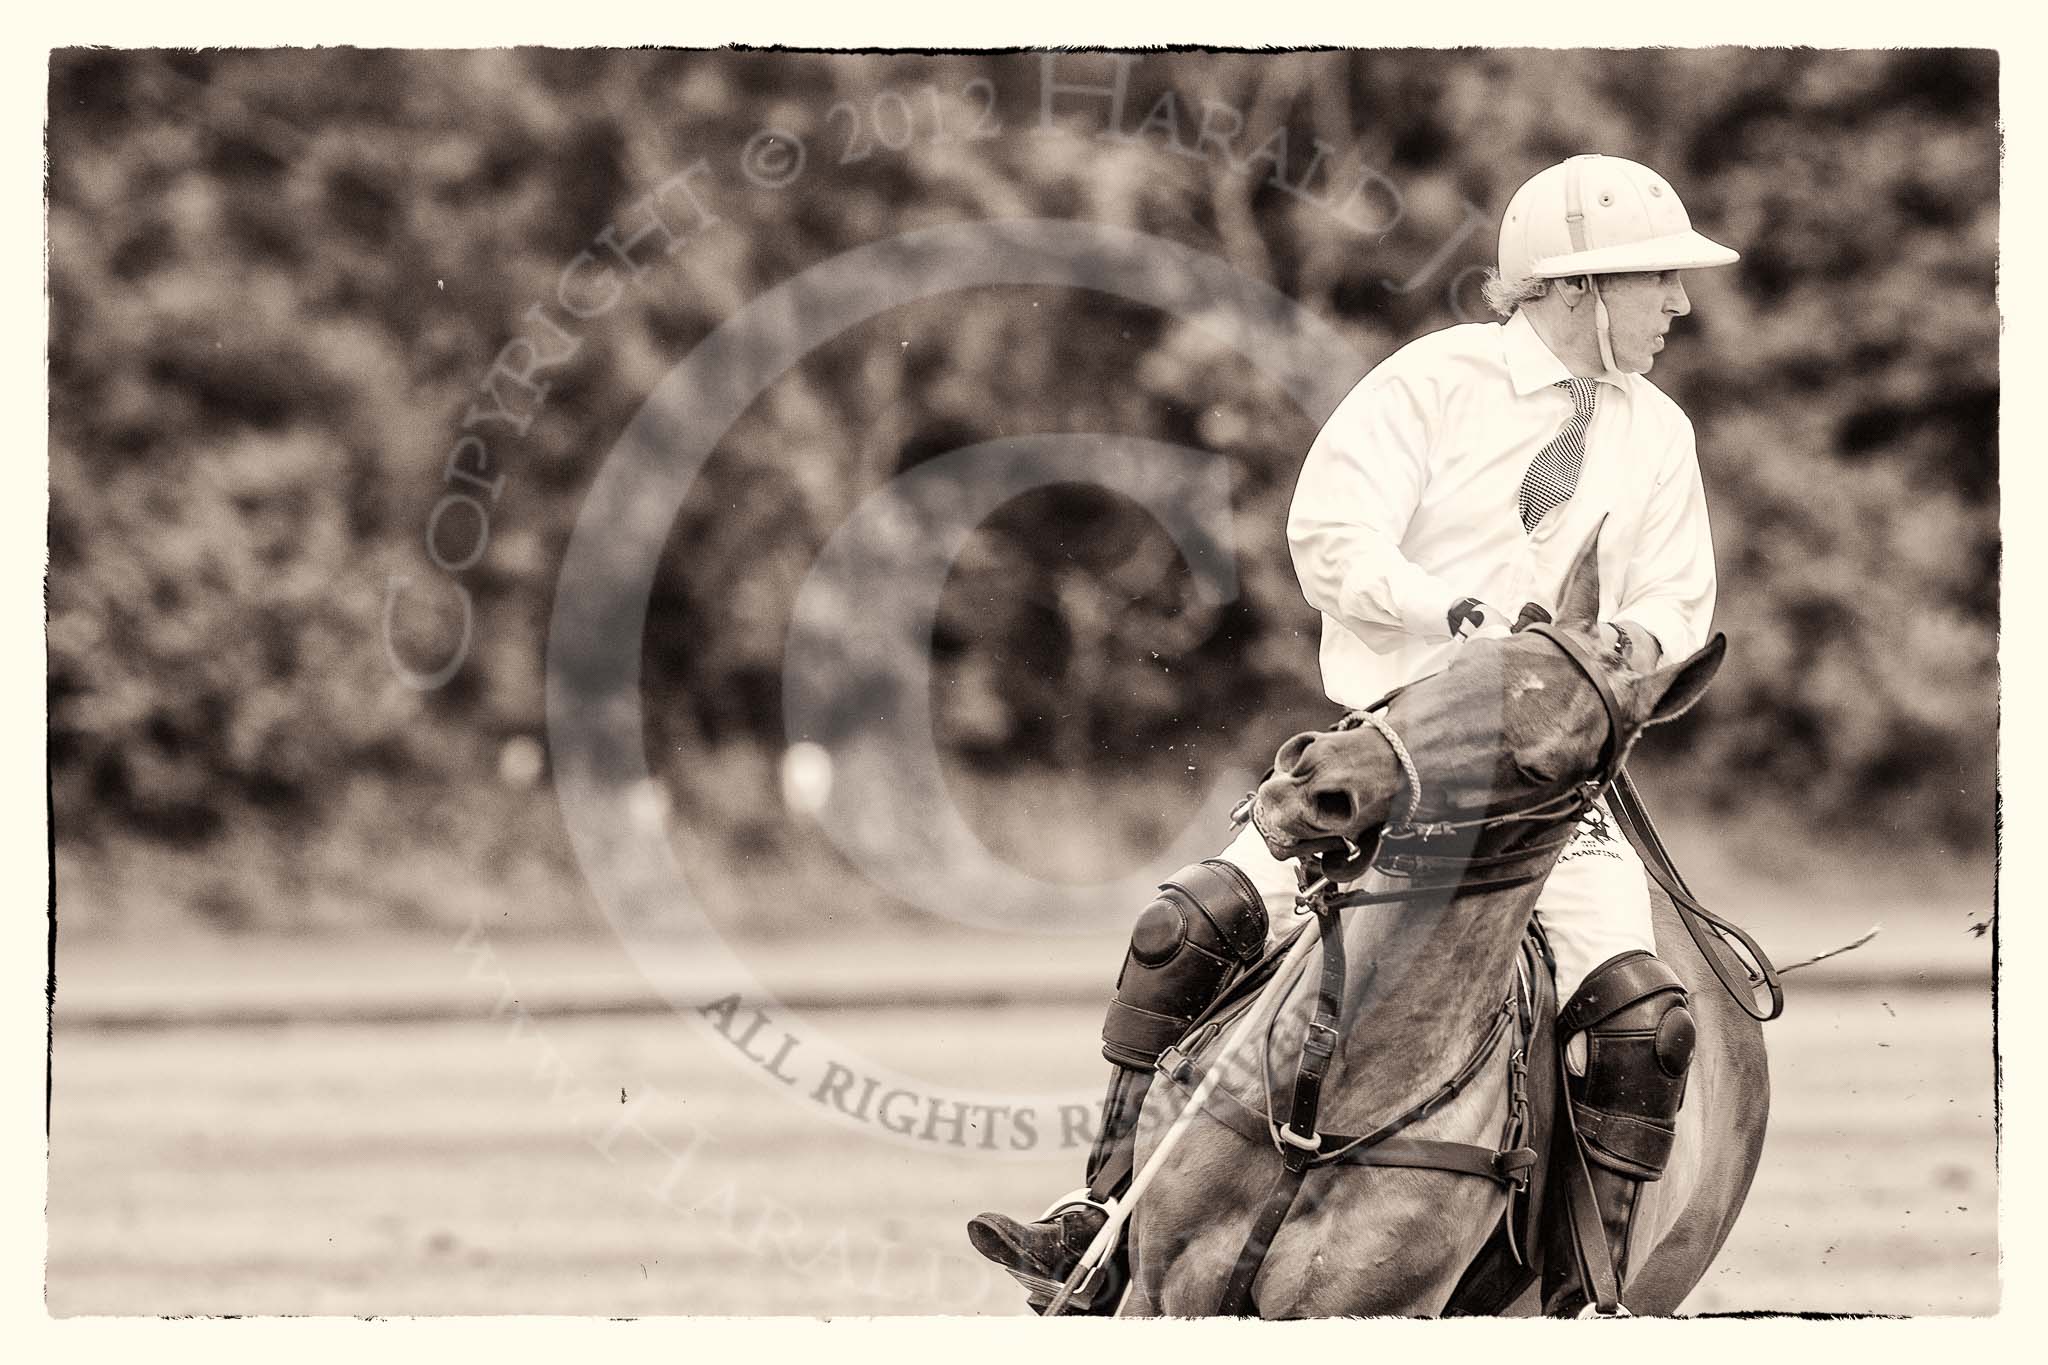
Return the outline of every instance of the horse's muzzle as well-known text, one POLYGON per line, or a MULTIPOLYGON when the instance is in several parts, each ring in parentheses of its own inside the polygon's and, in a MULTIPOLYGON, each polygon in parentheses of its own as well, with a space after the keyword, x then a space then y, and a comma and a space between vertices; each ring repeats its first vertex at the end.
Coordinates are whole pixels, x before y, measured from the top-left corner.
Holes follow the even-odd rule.
POLYGON ((1385 747, 1375 736, 1353 732, 1305 732, 1291 737, 1276 753, 1273 771, 1254 794, 1251 812, 1254 825, 1276 858, 1320 858, 1326 867, 1349 863, 1376 845, 1396 782, 1385 747))

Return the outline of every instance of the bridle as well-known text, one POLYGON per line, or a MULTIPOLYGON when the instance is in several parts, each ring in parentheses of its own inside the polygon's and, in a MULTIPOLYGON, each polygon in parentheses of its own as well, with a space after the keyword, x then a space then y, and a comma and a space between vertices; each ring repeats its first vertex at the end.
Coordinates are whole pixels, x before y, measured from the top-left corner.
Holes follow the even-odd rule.
MULTIPOLYGON (((1405 813, 1384 825, 1369 853, 1347 838, 1340 849, 1315 858, 1326 892, 1372 868, 1404 882, 1390 891, 1354 891, 1331 896, 1332 905, 1343 906, 1401 900, 1430 889, 1497 890, 1533 882, 1548 865, 1547 856, 1564 848, 1573 835, 1568 830, 1590 811, 1619 776, 1627 751, 1628 727, 1621 704, 1603 668, 1583 646, 1552 624, 1537 622, 1516 632, 1540 636, 1561 651, 1596 690, 1609 724, 1594 773, 1557 789, 1537 793, 1525 804, 1504 810, 1418 822, 1425 790, 1418 764, 1397 731, 1383 714, 1407 687, 1397 689, 1368 707, 1351 711, 1331 729, 1335 733, 1367 727, 1376 731, 1392 751, 1402 774, 1405 813), (1493 857, 1472 858, 1462 851, 1434 853, 1430 843, 1517 823, 1558 824, 1568 831, 1557 839, 1493 857), (1431 874, 1452 879, 1437 883, 1431 874)), ((1245 809, 1256 827, 1256 813, 1248 801, 1245 809)))
POLYGON ((1422 803, 1419 772, 1404 743, 1390 725, 1374 711, 1363 712, 1365 723, 1377 729, 1392 747, 1409 784, 1408 814, 1391 831, 1395 839, 1427 840, 1508 823, 1561 820, 1583 813, 1604 791, 1619 771, 1626 750, 1622 741, 1626 726, 1622 708, 1604 671, 1582 646, 1552 625, 1537 623, 1524 628, 1522 633, 1540 636, 1558 647, 1592 685, 1605 710, 1609 726, 1594 775, 1547 795, 1540 795, 1528 805, 1507 811, 1419 824, 1413 820, 1422 803))

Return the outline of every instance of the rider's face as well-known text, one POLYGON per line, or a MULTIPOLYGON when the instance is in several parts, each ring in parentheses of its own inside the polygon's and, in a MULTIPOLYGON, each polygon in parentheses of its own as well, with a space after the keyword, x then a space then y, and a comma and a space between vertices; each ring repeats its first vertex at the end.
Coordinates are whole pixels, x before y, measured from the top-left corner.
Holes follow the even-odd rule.
POLYGON ((1653 273, 1642 272, 1600 276, 1596 282, 1609 314, 1610 342, 1616 367, 1626 373, 1644 373, 1651 369, 1674 319, 1690 313, 1690 303, 1678 270, 1653 273))

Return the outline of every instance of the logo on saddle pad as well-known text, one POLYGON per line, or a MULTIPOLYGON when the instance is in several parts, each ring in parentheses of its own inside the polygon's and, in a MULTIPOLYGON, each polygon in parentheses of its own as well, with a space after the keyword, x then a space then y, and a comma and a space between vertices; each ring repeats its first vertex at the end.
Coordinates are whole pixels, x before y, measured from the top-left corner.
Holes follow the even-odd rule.
POLYGON ((1602 808, 1596 805, 1590 808, 1580 822, 1572 840, 1559 861, 1568 861, 1581 856, 1601 856, 1621 860, 1623 855, 1616 846, 1617 842, 1613 826, 1602 808))

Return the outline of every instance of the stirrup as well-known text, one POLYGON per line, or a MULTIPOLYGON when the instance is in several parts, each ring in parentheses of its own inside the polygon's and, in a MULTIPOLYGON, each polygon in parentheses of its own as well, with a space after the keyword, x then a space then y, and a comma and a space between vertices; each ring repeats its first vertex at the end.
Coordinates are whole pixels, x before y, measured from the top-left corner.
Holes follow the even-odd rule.
POLYGON ((1118 1205, 1118 1200, 1098 1201, 1092 1197, 1088 1187, 1084 1186, 1068 1192, 1056 1199, 1034 1222, 1047 1222, 1068 1209, 1085 1207, 1094 1208, 1110 1218, 1114 1218, 1118 1205))
MULTIPOLYGON (((1055 1301, 1066 1295, 1068 1282, 1078 1273, 1086 1247, 1074 1253, 1076 1260, 1065 1275, 1058 1278, 1043 1276, 1013 1265, 1002 1267, 1027 1290, 1028 1304, 1041 1314, 1055 1301)), ((1093 1209, 1112 1222, 1117 1214, 1120 1202, 1113 1198, 1104 1201, 1093 1198, 1088 1187, 1081 1187, 1055 1199, 1034 1222, 1041 1224, 1052 1223, 1068 1210, 1093 1209)), ((1086 1312, 1097 1307, 1099 1297, 1107 1284, 1105 1277, 1111 1258, 1106 1257, 1093 1268, 1085 1296, 1078 1293, 1068 1298, 1069 1306, 1086 1312)), ((1118 1297, 1129 1288, 1126 1282, 1118 1297)))
POLYGON ((1596 1302, 1588 1302, 1574 1317, 1581 1319, 1593 1318, 1608 1319, 1632 1318, 1636 1316, 1622 1304, 1617 1302, 1614 1312, 1602 1312, 1596 1302))

